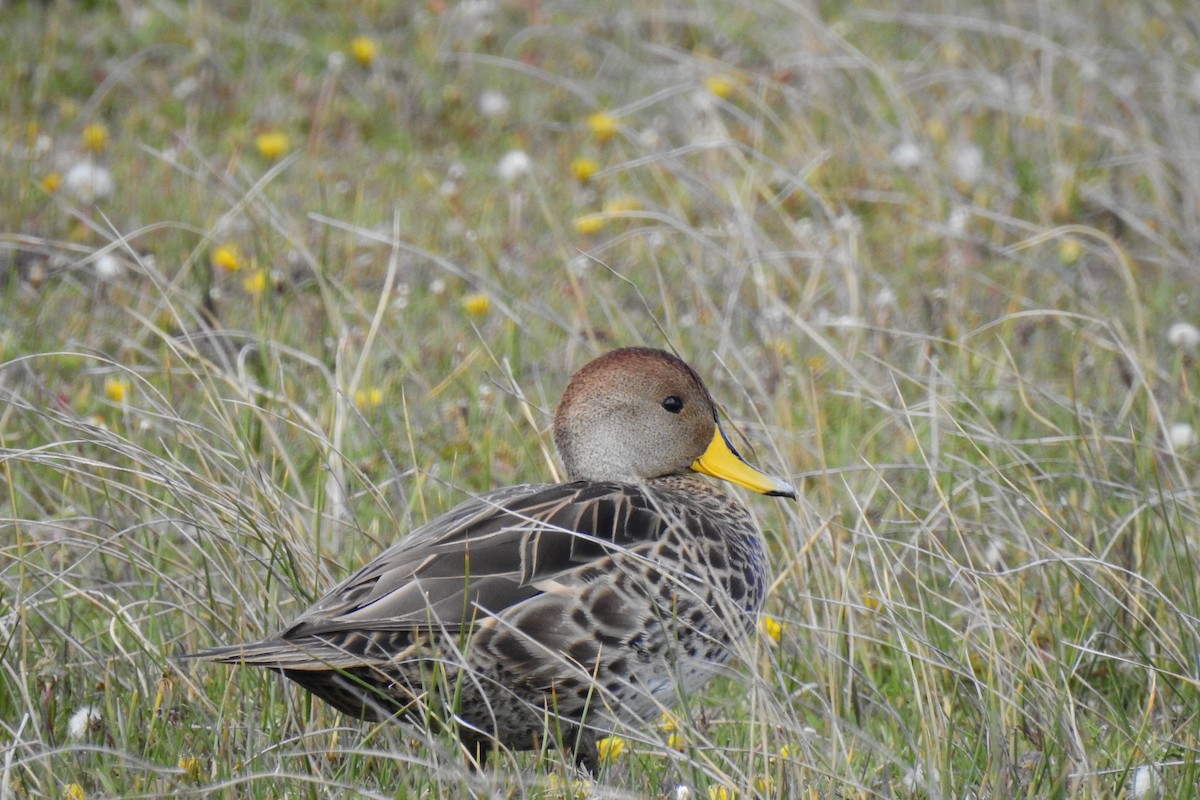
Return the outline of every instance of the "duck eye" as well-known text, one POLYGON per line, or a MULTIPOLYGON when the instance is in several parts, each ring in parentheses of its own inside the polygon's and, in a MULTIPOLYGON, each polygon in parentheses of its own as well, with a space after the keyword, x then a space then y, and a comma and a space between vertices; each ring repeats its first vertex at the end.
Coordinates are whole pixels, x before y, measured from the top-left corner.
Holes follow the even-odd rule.
POLYGON ((663 400, 661 404, 664 409, 673 414, 679 414, 685 405, 680 397, 672 395, 663 400))

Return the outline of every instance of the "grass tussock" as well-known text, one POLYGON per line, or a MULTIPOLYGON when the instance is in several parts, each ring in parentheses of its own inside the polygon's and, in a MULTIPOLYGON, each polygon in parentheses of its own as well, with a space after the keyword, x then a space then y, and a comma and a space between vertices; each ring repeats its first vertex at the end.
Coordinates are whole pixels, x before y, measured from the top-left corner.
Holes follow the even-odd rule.
POLYGON ((1062 10, 1027 2, 906 12, 900 5, 713 3, 441 4, 9 3, 0 122, 0 596, 0 797, 328 796, 747 797, 1191 797, 1200 791, 1197 356, 1200 345, 1200 39, 1184 7, 1098 1, 1062 10), (581 778, 556 754, 501 754, 496 769, 470 774, 452 739, 408 727, 354 725, 268 674, 175 661, 180 653, 272 633, 353 566, 475 491, 557 474, 546 426, 566 377, 592 354, 624 343, 675 347, 705 375, 758 462, 797 480, 802 505, 750 499, 771 543, 775 579, 769 614, 737 673, 631 740, 609 745, 602 775, 581 778))

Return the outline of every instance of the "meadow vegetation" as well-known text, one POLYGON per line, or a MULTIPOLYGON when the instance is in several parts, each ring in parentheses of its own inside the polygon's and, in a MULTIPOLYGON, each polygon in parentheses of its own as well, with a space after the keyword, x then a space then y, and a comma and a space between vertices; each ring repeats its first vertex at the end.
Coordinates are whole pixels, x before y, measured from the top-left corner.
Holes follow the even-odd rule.
POLYGON ((0 187, 0 797, 519 797, 824 798, 1193 797, 1200 793, 1200 405, 1200 30, 1188 3, 1034 2, 843 3, 784 0, 340 3, 132 0, 118 2, 1 2, 0 187), (629 343, 675 348, 705 376, 752 460, 802 487, 801 504, 746 497, 769 538, 774 576, 768 616, 735 670, 665 720, 609 746, 601 775, 580 776, 554 751, 498 757, 494 768, 472 775, 452 739, 408 727, 352 723, 267 672, 177 661, 178 654, 274 633, 327 587, 414 526, 487 487, 555 477, 548 416, 569 374, 595 353, 629 343))

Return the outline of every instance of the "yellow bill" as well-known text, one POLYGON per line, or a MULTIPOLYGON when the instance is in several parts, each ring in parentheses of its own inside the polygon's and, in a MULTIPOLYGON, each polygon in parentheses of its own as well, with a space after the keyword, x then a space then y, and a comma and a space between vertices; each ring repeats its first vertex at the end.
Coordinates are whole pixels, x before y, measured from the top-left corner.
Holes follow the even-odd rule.
POLYGON ((713 439, 703 454, 691 464, 691 469, 704 474, 733 483, 766 495, 796 498, 795 489, 787 482, 762 472, 749 464, 740 456, 718 424, 715 429, 713 439))

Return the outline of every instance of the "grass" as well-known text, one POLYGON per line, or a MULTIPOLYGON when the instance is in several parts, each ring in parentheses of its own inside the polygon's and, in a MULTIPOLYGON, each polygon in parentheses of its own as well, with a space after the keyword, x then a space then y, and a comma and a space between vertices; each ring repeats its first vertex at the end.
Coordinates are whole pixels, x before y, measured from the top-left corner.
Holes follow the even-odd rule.
POLYGON ((1199 323, 1200 41, 1184 7, 1095 1, 1072 13, 1018 0, 987 10, 952 2, 918 15, 893 4, 498 4, 278 3, 13 3, 6 7, 0 223, 0 797, 546 796, 693 797, 1193 797, 1200 789, 1198 651, 1196 346, 1167 333, 1176 322, 1199 323), (805 494, 799 506, 748 498, 770 541, 776 579, 769 607, 782 636, 751 642, 737 672, 686 703, 672 731, 649 725, 594 781, 584 782, 553 753, 504 755, 495 769, 471 776, 450 740, 413 729, 352 724, 267 674, 176 661, 178 653, 275 632, 327 586, 412 527, 486 487, 554 476, 547 420, 568 375, 591 355, 620 344, 672 345, 703 373, 760 464, 792 475, 805 494), (111 196, 87 199, 70 174, 83 161, 111 171, 111 196), (496 166, 513 149, 530 155, 529 174, 498 176, 496 166), (488 91, 508 101, 494 117, 479 110, 488 91), (581 180, 579 158, 600 168, 581 180))

